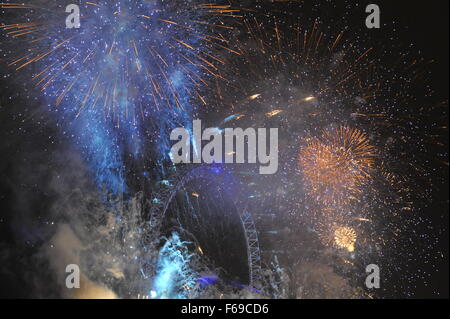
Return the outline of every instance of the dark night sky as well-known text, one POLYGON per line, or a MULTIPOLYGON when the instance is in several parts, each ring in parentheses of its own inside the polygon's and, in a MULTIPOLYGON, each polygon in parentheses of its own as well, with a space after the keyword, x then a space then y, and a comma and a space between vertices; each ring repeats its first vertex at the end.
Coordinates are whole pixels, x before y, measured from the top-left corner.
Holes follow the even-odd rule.
MULTIPOLYGON (((448 101, 448 97, 449 77, 448 79, 449 45, 448 41, 449 23, 448 15, 449 9, 449 1, 431 1, 427 3, 420 1, 390 1, 393 11, 392 16, 398 16, 400 22, 407 24, 410 31, 405 33, 404 37, 417 45, 421 50, 425 58, 436 62, 431 66, 432 75, 432 85, 436 90, 436 94, 440 99, 448 101)), ((448 229, 449 223, 448 190, 448 176, 446 176, 447 183, 438 187, 438 190, 435 195, 435 203, 426 211, 432 218, 434 225, 446 225, 446 231, 442 236, 441 247, 446 253, 446 257, 439 266, 439 272, 433 275, 432 285, 436 285, 437 289, 442 292, 442 297, 446 296, 448 299, 449 280, 448 273, 448 256, 449 238, 448 229)), ((423 291, 418 293, 418 297, 426 297, 429 292, 424 286, 423 291)), ((448 134, 446 143, 448 149, 448 134)))
MULTIPOLYGON (((404 33, 401 38, 416 44, 417 48, 420 48, 422 56, 429 60, 435 61, 430 67, 432 74, 431 81, 433 86, 436 90, 436 95, 442 101, 448 100, 449 76, 448 78, 449 46, 448 40, 449 34, 449 20, 448 16, 449 8, 449 1, 441 0, 431 1, 427 3, 420 1, 385 1, 388 14, 389 17, 396 17, 399 22, 408 26, 409 31, 404 33)), ((433 225, 438 226, 445 225, 446 232, 442 235, 440 246, 446 253, 446 257, 442 260, 437 272, 434 272, 431 286, 434 286, 437 290, 441 292, 441 297, 448 297, 449 290, 448 263, 449 234, 448 233, 449 220, 448 191, 448 175, 446 175, 446 185, 439 185, 435 194, 435 202, 425 211, 431 217, 433 225)), ((417 293, 417 297, 427 298, 433 289, 419 285, 421 290, 417 293)), ((448 134, 446 144, 448 149, 448 134)))
MULTIPOLYGON (((36 230, 36 234, 24 234, 17 227, 18 220, 27 220, 31 223, 39 221, 47 209, 47 202, 51 202, 51 194, 41 190, 40 183, 46 184, 45 175, 39 175, 43 179, 21 181, 18 172, 24 167, 31 169, 36 162, 56 165, 50 155, 58 146, 48 142, 55 140, 53 124, 44 114, 42 124, 33 123, 23 126, 21 120, 28 117, 34 108, 24 110, 23 106, 30 101, 17 95, 11 102, 8 97, 15 94, 14 87, 0 78, 0 189, 0 259, 3 263, 0 267, 0 297, 30 297, 28 289, 30 283, 20 274, 33 262, 27 258, 33 250, 32 246, 24 244, 24 238, 31 237, 33 241, 46 234, 47 230, 36 230), (32 211, 33 215, 26 218, 24 214, 32 211), (17 193, 25 194, 19 200, 17 193), (25 127, 25 131, 18 129, 25 127)), ((430 65, 432 86, 436 89, 436 100, 448 100, 448 33, 449 27, 448 22, 449 0, 413 1, 403 0, 375 1, 362 1, 361 8, 370 3, 377 3, 381 6, 383 20, 395 19, 400 30, 399 35, 403 43, 414 43, 416 48, 420 48, 421 54, 425 59, 436 61, 430 65)), ((437 266, 438 271, 433 271, 430 288, 418 284, 417 297, 426 297, 436 291, 440 292, 441 297, 448 297, 449 280, 448 275, 448 247, 449 243, 448 228, 449 223, 448 212, 448 175, 445 185, 436 185, 433 204, 425 212, 436 226, 446 225, 445 231, 441 236, 441 248, 446 257, 437 266)), ((380 41, 389 41, 381 29, 380 31, 373 31, 373 41, 375 45, 380 41)), ((355 24, 364 21, 365 14, 363 10, 360 16, 354 15, 355 24)), ((27 229, 36 229, 31 224, 27 229)), ((446 141, 448 147, 448 135, 446 141)))

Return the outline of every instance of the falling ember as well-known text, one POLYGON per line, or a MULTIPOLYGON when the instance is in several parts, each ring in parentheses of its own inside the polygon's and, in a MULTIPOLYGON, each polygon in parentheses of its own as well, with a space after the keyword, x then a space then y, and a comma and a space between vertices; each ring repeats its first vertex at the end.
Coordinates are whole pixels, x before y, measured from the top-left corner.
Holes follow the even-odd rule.
POLYGON ((255 94, 251 96, 250 95, 249 100, 254 100, 260 97, 262 95, 260 94, 255 94))
POLYGON ((274 110, 274 111, 266 113, 266 116, 270 118, 271 117, 275 116, 283 112, 283 110, 274 110))
POLYGON ((371 172, 374 166, 375 148, 371 144, 366 134, 359 130, 343 126, 336 129, 324 130, 322 136, 305 140, 306 144, 300 151, 298 163, 307 185, 309 195, 321 203, 328 205, 347 202, 355 198, 362 191, 362 187, 370 181, 371 177, 371 172))

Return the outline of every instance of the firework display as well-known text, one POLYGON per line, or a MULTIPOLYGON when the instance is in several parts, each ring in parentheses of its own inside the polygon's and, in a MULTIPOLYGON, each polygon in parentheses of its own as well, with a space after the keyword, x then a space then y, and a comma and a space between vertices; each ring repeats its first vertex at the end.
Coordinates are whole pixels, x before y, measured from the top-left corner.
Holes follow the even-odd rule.
POLYGON ((0 264, 0 283, 17 263, 26 270, 22 256, 29 256, 30 263, 46 269, 45 275, 25 274, 34 282, 13 297, 34 298, 217 299, 252 298, 262 299, 432 298, 448 297, 448 287, 437 283, 448 277, 448 136, 448 90, 437 90, 434 79, 438 77, 429 60, 394 22, 378 24, 377 5, 371 9, 354 1, 289 1, 111 0, 85 1, 36 0, 20 3, 9 1, 0 3, 0 64, 2 69, 0 111, 5 163, 2 167, 1 202, 8 214, 0 215, 0 232, 15 239, 16 253, 10 253, 8 241, 0 238, 0 264), (73 290, 66 269, 79 267, 79 290, 73 290), (277 172, 261 173, 273 164, 277 172), (368 269, 382 272, 371 278, 368 269))
MULTIPOLYGON (((430 192, 438 177, 432 173, 432 166, 443 173, 447 166, 445 145, 446 131, 445 116, 436 120, 429 119, 431 114, 446 113, 444 104, 417 104, 418 95, 414 95, 415 81, 425 80, 422 67, 415 57, 410 58, 407 53, 401 52, 398 57, 402 62, 398 65, 389 65, 380 62, 384 53, 376 54, 374 49, 346 38, 345 32, 325 32, 319 21, 313 19, 308 25, 286 24, 282 19, 274 18, 262 21, 255 19, 246 20, 244 27, 252 38, 234 38, 241 55, 227 60, 229 64, 225 78, 230 79, 227 86, 217 86, 217 107, 230 110, 224 122, 237 126, 278 127, 280 132, 280 170, 276 176, 248 178, 257 199, 272 198, 259 206, 258 210, 266 210, 265 205, 270 205, 270 212, 278 212, 278 224, 297 224, 298 228, 289 225, 290 234, 262 220, 261 231, 267 235, 266 245, 270 247, 274 239, 287 243, 309 240, 297 234, 311 230, 326 247, 338 248, 335 252, 342 260, 338 270, 344 274, 369 264, 371 260, 384 260, 384 266, 389 276, 404 275, 405 283, 395 287, 409 296, 414 287, 408 284, 409 277, 426 280, 422 274, 408 272, 408 264, 442 257, 434 236, 421 235, 414 230, 432 227, 421 211, 421 205, 429 200, 430 192), (405 241, 414 238, 420 242, 412 256, 405 246, 405 241), (398 81, 401 88, 393 91, 392 86, 398 81), (262 185, 277 185, 275 189, 267 189, 262 185), (430 152, 436 155, 434 159, 429 158, 430 152)), ((294 262, 290 254, 298 255, 300 260, 313 258, 305 251, 305 245, 291 246, 290 251, 269 248, 268 259, 279 254, 289 266, 294 262)), ((374 295, 357 292, 358 296, 372 297, 374 295)), ((327 291, 321 291, 318 295, 327 297, 327 291)), ((214 114, 216 109, 210 109, 206 114, 214 114)), ((346 297, 354 296, 352 291, 346 297)))

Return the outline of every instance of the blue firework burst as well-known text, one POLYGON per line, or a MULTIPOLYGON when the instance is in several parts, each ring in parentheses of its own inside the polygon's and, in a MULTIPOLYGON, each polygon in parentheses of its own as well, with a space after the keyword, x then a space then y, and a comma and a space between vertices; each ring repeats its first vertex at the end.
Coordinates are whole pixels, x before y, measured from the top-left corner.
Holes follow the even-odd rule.
POLYGON ((145 154, 145 146, 151 144, 160 158, 164 158, 168 152, 169 144, 168 138, 170 130, 177 126, 189 127, 196 104, 203 102, 202 91, 206 76, 219 77, 217 66, 222 62, 213 54, 216 49, 233 51, 227 48, 224 34, 231 28, 225 19, 237 17, 236 11, 217 2, 202 4, 196 1, 173 1, 155 0, 79 1, 81 28, 67 28, 66 21, 68 14, 65 9, 72 1, 39 0, 29 4, 2 3, 1 8, 14 12, 6 17, 1 27, 6 37, 5 45, 15 49, 8 49, 9 68, 27 75, 24 82, 42 91, 45 101, 61 121, 65 134, 74 134, 96 174, 97 182, 115 191, 123 191, 123 161, 131 155, 135 157, 145 154))

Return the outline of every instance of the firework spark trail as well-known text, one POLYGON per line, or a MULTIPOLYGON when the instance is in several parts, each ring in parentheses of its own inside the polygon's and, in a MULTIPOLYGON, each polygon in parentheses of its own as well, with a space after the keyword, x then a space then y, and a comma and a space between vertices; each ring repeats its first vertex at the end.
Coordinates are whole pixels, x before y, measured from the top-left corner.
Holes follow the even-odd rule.
POLYGON ((13 17, 0 26, 11 47, 8 66, 12 70, 30 74, 24 82, 43 92, 50 107, 62 122, 64 134, 75 134, 97 176, 97 182, 111 191, 119 192, 124 182, 122 169, 128 153, 135 157, 146 152, 145 146, 152 142, 160 159, 166 159, 169 147, 168 134, 171 128, 179 126, 190 127, 191 119, 196 104, 204 103, 202 88, 206 85, 205 77, 219 77, 216 65, 222 62, 214 54, 214 49, 237 53, 229 48, 224 34, 233 28, 224 20, 239 18, 239 11, 219 2, 204 3, 187 1, 168 2, 162 1, 133 1, 129 0, 80 2, 81 29, 67 29, 65 8, 70 2, 41 0, 32 4, 1 3, 0 7, 13 17))

